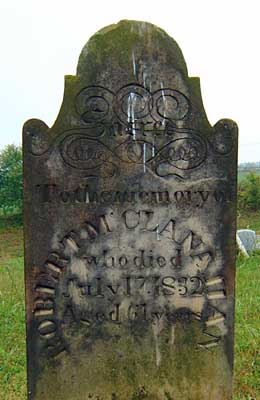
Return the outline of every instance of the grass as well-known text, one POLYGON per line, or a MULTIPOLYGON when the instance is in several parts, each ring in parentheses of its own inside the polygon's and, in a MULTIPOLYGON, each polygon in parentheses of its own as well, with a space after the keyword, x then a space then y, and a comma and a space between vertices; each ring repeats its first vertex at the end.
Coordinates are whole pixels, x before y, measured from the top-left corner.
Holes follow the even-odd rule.
POLYGON ((12 228, 1 229, 0 227, 0 263, 7 259, 19 258, 23 257, 23 235, 22 228, 20 227, 10 227, 12 228))
POLYGON ((6 229, 6 227, 18 227, 22 225, 22 217, 21 213, 17 214, 8 214, 6 215, 2 213, 1 208, 0 211, 0 230, 6 229))
POLYGON ((235 350, 235 400, 259 400, 260 398, 260 308, 260 251, 253 253, 249 259, 238 257, 237 264, 236 295, 235 350))
MULTIPOLYGON (((22 229, 13 227, 5 230, 0 229, 0 353, 0 400, 26 400, 26 377, 24 308, 23 264, 22 229)), ((236 296, 236 323, 234 395, 234 400, 260 400, 260 283, 260 252, 256 252, 248 259, 238 258, 237 267, 236 296)))
POLYGON ((0 229, 0 326, 0 400, 19 400, 26 399, 26 377, 25 368, 26 364, 25 355, 25 335, 24 312, 24 292, 23 253, 22 232, 21 228, 11 228, 6 230, 0 229))

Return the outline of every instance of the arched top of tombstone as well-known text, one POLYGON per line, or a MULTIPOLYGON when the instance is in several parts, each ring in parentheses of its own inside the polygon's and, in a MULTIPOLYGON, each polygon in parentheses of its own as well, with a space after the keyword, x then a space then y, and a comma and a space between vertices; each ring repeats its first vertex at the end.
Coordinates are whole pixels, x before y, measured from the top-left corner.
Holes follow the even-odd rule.
POLYGON ((102 29, 92 36, 83 48, 79 58, 77 74, 81 76, 93 75, 93 68, 95 64, 97 74, 99 69, 104 70, 104 65, 111 64, 116 68, 128 70, 134 74, 133 79, 144 70, 147 65, 152 64, 158 65, 165 64, 175 68, 186 78, 188 74, 186 64, 181 50, 177 43, 164 31, 158 27, 148 22, 128 20, 123 20, 116 24, 110 25, 102 29))

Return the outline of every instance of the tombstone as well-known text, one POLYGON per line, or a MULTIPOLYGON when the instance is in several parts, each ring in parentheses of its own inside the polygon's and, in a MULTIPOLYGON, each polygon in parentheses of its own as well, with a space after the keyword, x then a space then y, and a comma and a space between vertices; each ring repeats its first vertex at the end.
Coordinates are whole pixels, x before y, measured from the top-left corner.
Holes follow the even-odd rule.
POLYGON ((244 256, 244 257, 249 258, 249 255, 240 238, 237 232, 236 236, 236 240, 238 251, 239 252, 244 256))
POLYGON ((237 231, 237 234, 239 238, 242 243, 243 247, 245 248, 246 252, 250 254, 256 247, 256 235, 255 231, 248 229, 241 229, 237 231))
POLYGON ((76 76, 66 76, 64 97, 60 112, 52 128, 36 118, 24 124, 24 185, 28 384, 29 400, 137 400, 141 399, 158 400, 226 400, 232 397, 234 296, 236 216, 237 125, 229 119, 221 120, 212 127, 208 121, 203 107, 198 78, 189 78, 184 58, 176 42, 160 29, 148 23, 132 21, 123 21, 100 31, 91 38, 80 54, 76 76))

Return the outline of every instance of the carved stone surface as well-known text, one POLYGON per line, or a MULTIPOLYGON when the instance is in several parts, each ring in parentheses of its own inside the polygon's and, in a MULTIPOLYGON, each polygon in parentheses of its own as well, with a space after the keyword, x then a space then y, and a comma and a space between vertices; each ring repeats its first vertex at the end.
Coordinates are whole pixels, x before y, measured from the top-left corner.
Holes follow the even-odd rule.
POLYGON ((92 37, 81 52, 76 76, 66 76, 64 100, 58 117, 52 129, 40 120, 29 120, 24 127, 25 256, 26 274, 27 334, 29 399, 34 400, 160 400, 226 400, 232 397, 236 198, 237 147, 237 126, 232 120, 221 120, 212 128, 208 121, 202 103, 198 78, 189 78, 181 51, 176 43, 160 29, 148 23, 132 21, 123 21, 102 30, 92 37))
POLYGON ((238 235, 244 247, 248 253, 251 253, 256 247, 256 235, 255 231, 248 229, 241 229, 237 231, 237 235, 238 235))

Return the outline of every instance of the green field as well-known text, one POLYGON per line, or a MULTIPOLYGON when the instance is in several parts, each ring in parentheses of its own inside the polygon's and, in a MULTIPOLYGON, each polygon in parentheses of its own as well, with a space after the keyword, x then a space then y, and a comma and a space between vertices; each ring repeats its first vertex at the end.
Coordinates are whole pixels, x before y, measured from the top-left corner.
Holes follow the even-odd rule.
MULTIPOLYGON (((0 400, 26 400, 26 377, 24 308, 23 263, 22 232, 20 228, 11 228, 9 229, 0 229, 0 358, 0 400)), ((260 253, 256 253, 248 259, 238 258, 237 267, 236 302, 235 378, 234 400, 260 400, 260 283, 260 253)), ((260 215, 253 215, 251 225, 258 226, 256 219, 260 220, 260 215)), ((247 217, 243 216, 240 221, 240 225, 246 221, 247 217)))

